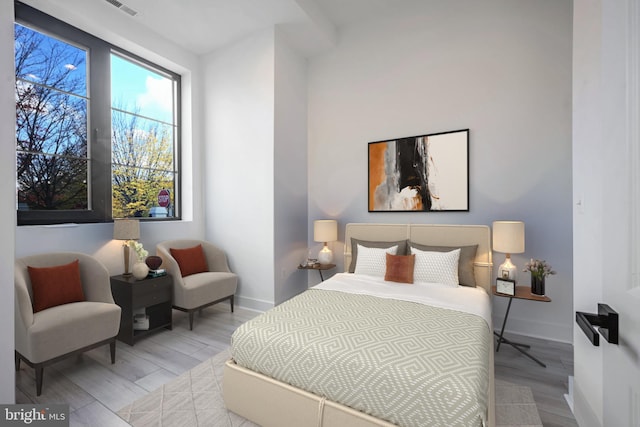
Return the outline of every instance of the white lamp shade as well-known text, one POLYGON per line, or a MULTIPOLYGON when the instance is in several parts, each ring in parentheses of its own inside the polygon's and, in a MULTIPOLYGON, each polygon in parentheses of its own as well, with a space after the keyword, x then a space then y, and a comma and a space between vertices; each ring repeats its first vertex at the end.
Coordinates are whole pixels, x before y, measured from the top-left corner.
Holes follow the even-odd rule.
POLYGON ((140 237, 140 233, 139 220, 131 219, 114 219, 114 228, 113 239, 120 240, 138 240, 140 237))
POLYGON ((319 242, 325 242, 336 241, 338 238, 338 229, 336 220, 315 220, 314 223, 314 241, 319 242))
POLYGON ((493 251, 510 254, 517 253, 523 253, 525 250, 525 226, 524 222, 518 221, 493 221, 493 251))

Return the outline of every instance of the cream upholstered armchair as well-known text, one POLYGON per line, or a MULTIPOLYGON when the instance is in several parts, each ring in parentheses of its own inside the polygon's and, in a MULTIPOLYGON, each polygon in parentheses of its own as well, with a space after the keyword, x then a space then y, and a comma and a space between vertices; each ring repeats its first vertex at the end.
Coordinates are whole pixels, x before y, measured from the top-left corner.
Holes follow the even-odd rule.
POLYGON ((121 310, 114 302, 111 291, 109 273, 103 264, 91 256, 81 253, 61 252, 28 256, 15 260, 15 367, 17 372, 20 368, 20 360, 24 361, 35 370, 37 396, 41 395, 44 367, 65 358, 106 344, 110 344, 111 362, 115 362, 115 341, 119 330, 121 310), (75 289, 70 291, 69 283, 74 283, 75 289))
POLYGON ((227 299, 230 299, 231 313, 234 309, 234 295, 237 288, 238 276, 229 270, 226 254, 219 248, 205 241, 190 239, 180 239, 161 242, 156 246, 157 254, 164 260, 162 265, 173 278, 173 308, 189 313, 189 329, 193 330, 193 322, 194 312, 227 299), (197 246, 201 246, 201 250, 197 246))

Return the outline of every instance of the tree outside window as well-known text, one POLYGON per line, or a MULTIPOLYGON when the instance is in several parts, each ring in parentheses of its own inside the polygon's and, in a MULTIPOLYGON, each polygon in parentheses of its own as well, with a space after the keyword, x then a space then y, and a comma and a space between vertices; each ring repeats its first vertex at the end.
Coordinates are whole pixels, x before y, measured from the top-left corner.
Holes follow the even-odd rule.
POLYGON ((178 158, 179 76, 127 53, 27 6, 18 3, 15 14, 23 19, 15 25, 16 164, 17 172, 16 197, 19 223, 95 222, 127 217, 179 218, 177 198, 179 167, 178 158), (58 31, 62 27, 64 36, 59 37, 42 28, 58 31))
POLYGON ((170 199, 168 206, 159 206, 158 197, 161 190, 168 190, 170 196, 174 194, 175 182, 174 151, 173 153, 175 129, 173 113, 174 109, 175 89, 173 82, 168 78, 147 68, 143 65, 118 55, 111 54, 112 107, 112 173, 113 217, 142 217, 157 216, 162 217, 173 216, 174 206, 170 199))
POLYGON ((17 193, 18 209, 71 210, 88 208, 87 107, 86 51, 23 26, 15 24, 15 83, 16 105, 17 193))

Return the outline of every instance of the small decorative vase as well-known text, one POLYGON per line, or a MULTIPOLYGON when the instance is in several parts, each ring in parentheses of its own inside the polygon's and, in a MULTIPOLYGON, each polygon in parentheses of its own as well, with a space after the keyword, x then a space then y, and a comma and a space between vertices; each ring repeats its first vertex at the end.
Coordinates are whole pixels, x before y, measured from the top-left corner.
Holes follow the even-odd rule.
POLYGON ((132 273, 135 278, 139 280, 146 278, 149 272, 149 267, 143 262, 137 262, 133 265, 132 269, 132 273))
POLYGON ((161 266, 162 262, 162 258, 158 256, 152 255, 153 256, 148 256, 145 261, 146 265, 148 266, 150 270, 156 270, 161 266))
POLYGON ((545 276, 539 277, 535 275, 531 275, 531 293, 537 295, 545 295, 545 276))

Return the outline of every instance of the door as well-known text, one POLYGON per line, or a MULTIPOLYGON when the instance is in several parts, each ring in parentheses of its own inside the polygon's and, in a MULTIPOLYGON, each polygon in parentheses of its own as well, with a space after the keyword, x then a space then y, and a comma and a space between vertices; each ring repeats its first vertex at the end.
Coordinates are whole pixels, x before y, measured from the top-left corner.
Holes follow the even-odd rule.
POLYGON ((599 302, 607 304, 619 314, 619 345, 612 345, 600 336, 600 347, 593 347, 578 327, 574 327, 574 413, 581 427, 601 426, 610 427, 640 426, 640 115, 640 0, 574 0, 573 142, 574 212, 574 310, 596 313, 599 302))
POLYGON ((619 345, 612 345, 603 340, 603 426, 640 426, 640 278, 638 274, 640 267, 640 170, 640 69, 638 62, 640 58, 640 22, 640 0, 607 0, 603 3, 603 63, 602 68, 604 95, 603 155, 605 160, 603 234, 603 301, 619 313, 619 345))

